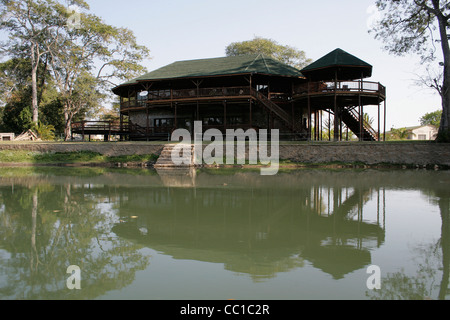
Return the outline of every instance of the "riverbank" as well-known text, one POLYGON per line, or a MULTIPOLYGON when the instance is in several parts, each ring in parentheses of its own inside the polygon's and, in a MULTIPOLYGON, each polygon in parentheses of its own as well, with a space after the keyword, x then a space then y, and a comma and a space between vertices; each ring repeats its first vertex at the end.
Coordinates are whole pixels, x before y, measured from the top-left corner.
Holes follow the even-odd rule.
MULTIPOLYGON (((331 142, 327 143, 321 142, 289 143, 285 142, 279 145, 280 163, 281 168, 325 167, 330 168, 404 168, 450 169, 450 144, 440 144, 428 142, 384 143, 358 142, 331 142)), ((57 143, 29 143, 2 142, 0 146, 0 166, 42 166, 47 165, 70 166, 97 166, 120 167, 152 167, 157 160, 164 147, 164 143, 146 142, 107 142, 85 143, 79 142, 57 143)), ((255 166, 242 165, 234 166, 227 165, 222 167, 231 167, 254 168, 255 166)), ((246 151, 248 155, 248 146, 246 151)))

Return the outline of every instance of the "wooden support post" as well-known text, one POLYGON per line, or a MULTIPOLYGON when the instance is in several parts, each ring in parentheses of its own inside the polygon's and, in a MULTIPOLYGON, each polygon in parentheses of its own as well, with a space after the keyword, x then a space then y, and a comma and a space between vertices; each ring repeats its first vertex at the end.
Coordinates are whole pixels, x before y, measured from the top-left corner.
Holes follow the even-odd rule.
POLYGON ((192 83, 196 86, 196 101, 197 103, 196 108, 197 106, 196 114, 196 119, 197 121, 200 120, 199 107, 199 95, 200 97, 199 87, 203 81, 203 80, 192 81, 191 79, 192 83))
POLYGON ((307 132, 307 140, 310 141, 311 141, 311 109, 310 92, 310 82, 308 82, 308 115, 307 132))
POLYGON ((361 96, 362 95, 358 94, 358 101, 359 123, 359 127, 360 139, 358 140, 363 141, 364 139, 363 126, 363 112, 361 102, 361 96))
POLYGON ((328 135, 328 140, 331 141, 331 111, 329 111, 328 114, 328 132, 329 130, 328 135))
POLYGON ((314 113, 314 140, 319 140, 319 123, 318 116, 319 118, 318 110, 315 110, 314 113))
POLYGON ((149 134, 150 124, 149 113, 149 109, 147 105, 146 112, 146 135, 148 139, 149 134))
POLYGON ((364 141, 364 107, 365 106, 361 105, 361 122, 362 134, 361 138, 362 136, 362 141, 364 141))
POLYGON ((253 126, 252 111, 252 99, 249 99, 249 118, 250 128, 254 127, 253 126))
POLYGON ((320 138, 319 136, 320 141, 323 141, 323 114, 322 110, 319 111, 319 115, 320 131, 320 138))
POLYGON ((339 141, 340 129, 340 114, 338 109, 337 100, 337 69, 335 72, 335 76, 334 95, 334 141, 339 141))
POLYGON ((224 127, 224 131, 226 131, 227 127, 227 101, 225 100, 223 101, 224 113, 224 122, 223 120, 224 127))
POLYGON ((291 112, 292 116, 291 114, 292 118, 292 133, 296 132, 295 131, 295 117, 294 104, 295 103, 291 102, 291 112))
POLYGON ((384 135, 383 140, 386 141, 386 99, 384 102, 384 135))
POLYGON ((378 132, 377 130, 378 136, 378 142, 381 141, 380 125, 380 98, 378 95, 378 122, 377 120, 378 128, 378 132))
POLYGON ((171 102, 172 109, 173 107, 174 109, 174 125, 175 129, 178 129, 178 122, 177 107, 177 103, 173 104, 173 102, 171 102))

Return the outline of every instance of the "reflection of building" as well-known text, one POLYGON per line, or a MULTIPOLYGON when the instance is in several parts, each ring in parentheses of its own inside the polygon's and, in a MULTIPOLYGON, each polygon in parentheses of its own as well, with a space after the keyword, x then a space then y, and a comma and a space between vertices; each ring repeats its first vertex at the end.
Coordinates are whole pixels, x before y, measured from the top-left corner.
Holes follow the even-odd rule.
POLYGON ((362 140, 378 140, 380 136, 380 104, 386 100, 386 88, 377 82, 371 82, 364 80, 372 75, 372 66, 356 57, 340 49, 336 49, 302 70, 297 69, 262 54, 197 60, 179 61, 151 72, 114 88, 113 92, 120 97, 120 123, 74 123, 72 131, 86 135, 103 130, 105 135, 119 134, 133 140, 163 140, 167 141, 174 129, 181 128, 189 130, 192 136, 194 121, 202 121, 204 131, 210 128, 220 129, 223 133, 227 129, 279 129, 283 139, 322 139, 321 132, 326 121, 323 114, 329 118, 333 117, 334 125, 329 127, 329 133, 334 132, 334 140, 343 139, 343 123, 362 140), (364 108, 368 105, 378 105, 378 128, 374 129, 368 122, 363 120, 364 108))
POLYGON ((381 196, 383 194, 355 188, 307 186, 280 189, 276 182, 270 186, 258 186, 259 182, 252 185, 252 175, 245 175, 249 180, 243 185, 233 185, 232 180, 225 180, 229 183, 205 187, 201 182, 207 180, 208 176, 201 172, 196 175, 200 182, 196 185, 181 185, 176 187, 163 176, 164 187, 132 189, 127 192, 126 201, 121 201, 119 211, 123 222, 115 226, 114 232, 122 237, 133 239, 144 245, 179 259, 189 259, 223 264, 227 270, 251 275, 255 280, 273 277, 278 273, 303 266, 305 261, 338 279, 371 263, 371 250, 380 246, 384 241, 384 219, 381 202, 378 200, 378 216, 363 220, 363 208, 370 195, 381 196), (139 219, 126 219, 127 213, 134 215, 139 212, 139 219))

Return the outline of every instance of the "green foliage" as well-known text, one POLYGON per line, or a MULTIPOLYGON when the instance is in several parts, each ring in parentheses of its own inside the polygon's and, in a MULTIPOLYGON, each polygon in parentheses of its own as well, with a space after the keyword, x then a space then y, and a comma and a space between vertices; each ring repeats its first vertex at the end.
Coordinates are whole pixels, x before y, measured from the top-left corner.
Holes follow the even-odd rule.
POLYGON ((430 113, 426 113, 420 120, 420 124, 424 126, 425 125, 431 125, 437 128, 439 128, 442 116, 442 110, 438 110, 430 113))
POLYGON ((428 87, 435 89, 441 97, 443 114, 437 141, 444 142, 450 142, 447 133, 450 129, 450 48, 448 31, 450 26, 450 1, 446 0, 377 0, 376 5, 381 17, 374 25, 370 32, 374 34, 375 39, 383 40, 385 50, 392 54, 401 56, 412 53, 418 55, 421 59, 422 64, 426 66, 429 74, 426 78, 421 78, 421 82, 428 87), (437 65, 436 58, 441 55, 443 59, 442 66, 437 76, 430 75, 430 69, 437 65), (441 44, 439 53, 437 43, 441 44))
POLYGON ((0 29, 8 34, 9 40, 0 50, 12 60, 5 66, 0 66, 0 96, 4 99, 3 104, 9 103, 13 93, 30 88, 32 120, 36 125, 40 116, 43 124, 52 124, 57 132, 61 132, 61 123, 63 123, 65 136, 69 138, 71 122, 80 118, 96 116, 102 103, 112 94, 110 88, 115 85, 114 81, 122 81, 131 79, 147 71, 140 63, 149 57, 149 49, 138 44, 132 31, 112 26, 103 22, 101 18, 89 13, 89 7, 85 1, 79 0, 70 1, 70 5, 76 5, 81 11, 76 13, 80 20, 75 26, 70 23, 73 14, 65 5, 53 0, 34 0, 26 1, 0 0, 0 29), (43 102, 42 97, 47 88, 53 99, 43 102), (24 62, 23 66, 14 62, 24 62))
POLYGON ((3 108, 2 117, 2 131, 7 132, 12 132, 16 134, 19 134, 31 128, 32 124, 32 114, 30 109, 30 105, 24 102, 21 101, 17 102, 13 102, 9 103, 3 108))
POLYGON ((411 130, 410 130, 406 128, 400 128, 398 129, 392 128, 390 134, 387 138, 389 139, 387 140, 406 140, 409 136, 411 134, 411 130))
MULTIPOLYGON (((414 53, 419 55, 423 61, 434 59, 434 54, 435 50, 433 46, 431 32, 436 29, 434 22, 436 17, 427 10, 422 4, 429 1, 401 0, 377 0, 376 5, 379 11, 383 14, 382 19, 375 24, 370 32, 373 33, 375 38, 383 41, 385 45, 386 50, 395 55, 403 55, 409 53, 414 53)), ((448 11, 446 7, 444 10, 448 11)))
POLYGON ((64 120, 64 113, 63 106, 58 98, 47 103, 42 103, 40 107, 40 112, 39 116, 41 124, 50 125, 54 127, 54 135, 59 136, 64 133, 64 129, 65 125, 64 120))
POLYGON ((46 125, 41 123, 43 122, 39 122, 37 126, 34 122, 30 130, 33 130, 41 140, 46 141, 54 141, 56 137, 55 136, 55 129, 53 125, 46 125))
POLYGON ((152 154, 150 155, 139 155, 117 156, 106 156, 96 152, 87 151, 75 152, 51 153, 34 152, 19 150, 2 150, 0 153, 0 162, 7 163, 43 163, 47 164, 64 163, 121 163, 134 162, 138 163, 153 162, 157 160, 158 156, 152 154))
POLYGON ((252 40, 232 43, 226 47, 226 56, 235 56, 253 54, 263 54, 271 57, 291 66, 301 69, 311 63, 313 60, 306 58, 305 52, 286 45, 281 45, 273 40, 260 37, 256 37, 252 40))

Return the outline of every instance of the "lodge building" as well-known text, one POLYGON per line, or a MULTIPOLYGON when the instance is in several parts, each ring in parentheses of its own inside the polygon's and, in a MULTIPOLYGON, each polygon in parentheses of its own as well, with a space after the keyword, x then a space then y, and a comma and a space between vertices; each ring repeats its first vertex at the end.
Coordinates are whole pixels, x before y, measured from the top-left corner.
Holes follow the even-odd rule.
POLYGON ((195 121, 201 121, 204 132, 211 128, 220 129, 224 134, 227 129, 279 129, 281 140, 324 140, 324 133, 328 132, 327 139, 336 141, 348 139, 349 130, 361 140, 368 141, 379 141, 386 124, 386 88, 379 83, 366 81, 372 74, 372 66, 360 59, 340 49, 336 49, 303 69, 299 70, 262 54, 182 61, 173 63, 113 88, 113 92, 120 97, 120 123, 81 122, 73 124, 73 133, 78 133, 84 136, 93 134, 120 135, 123 139, 136 140, 168 140, 175 129, 184 128, 192 133, 195 121), (378 106, 377 129, 364 117, 366 106, 378 106), (381 111, 383 102, 384 106, 382 122, 381 111))

